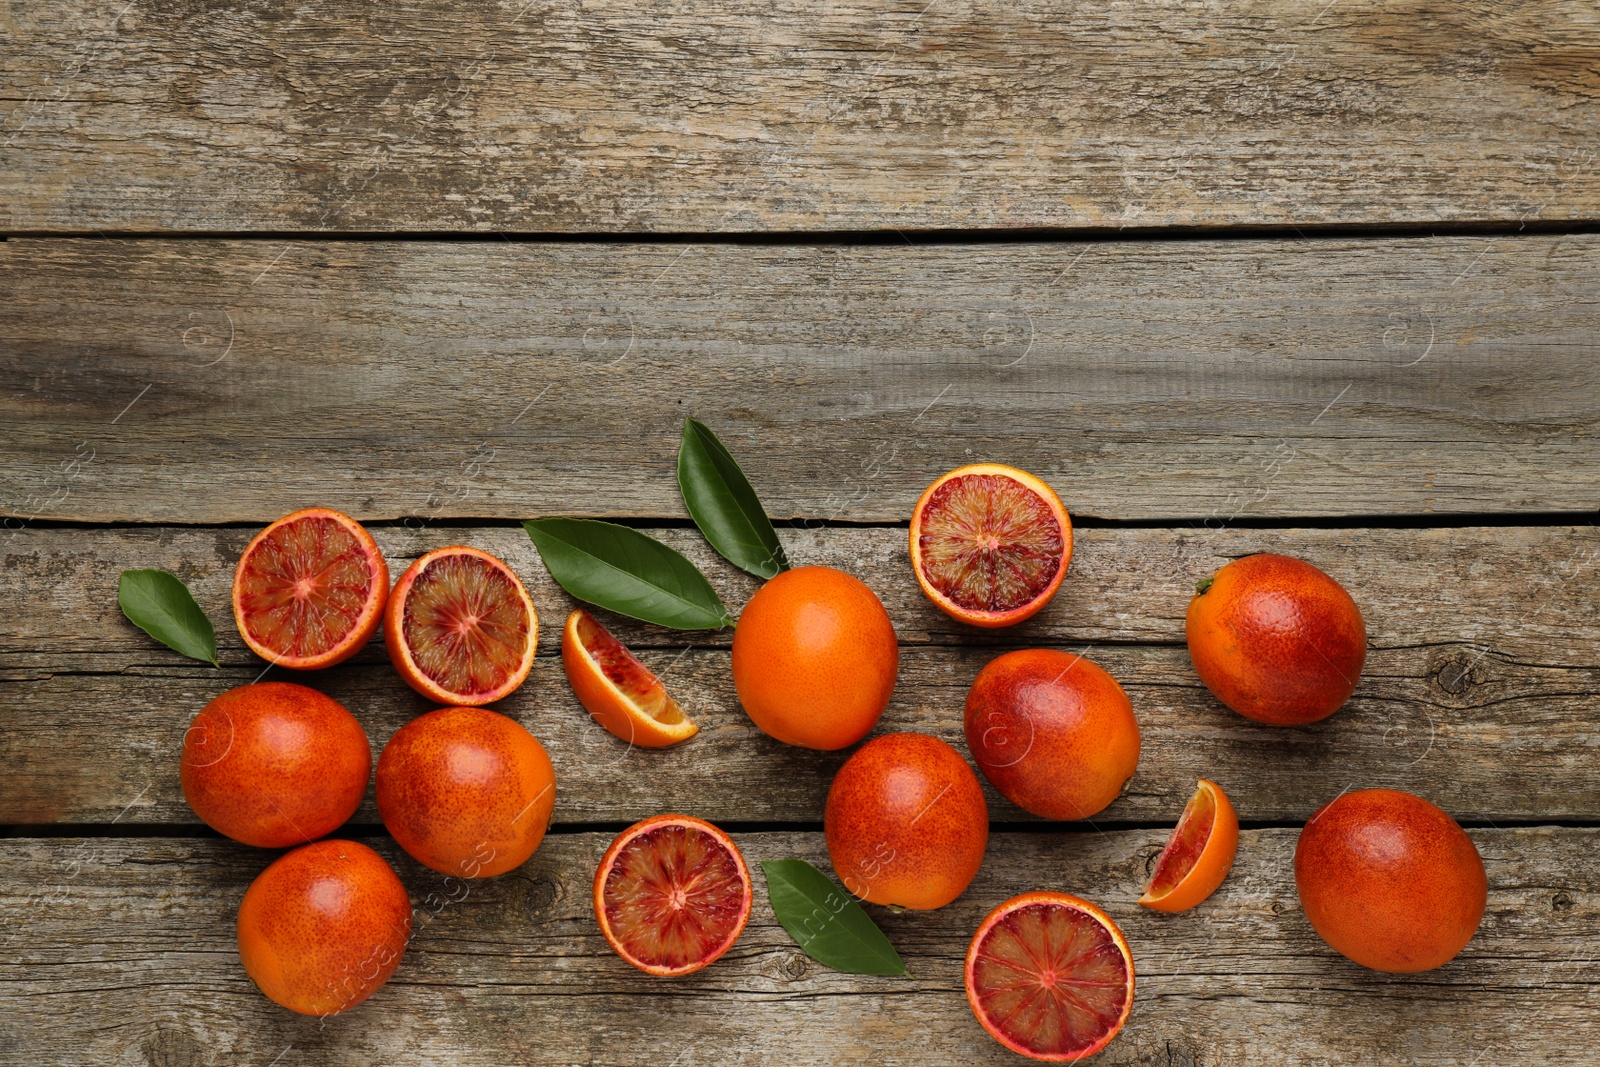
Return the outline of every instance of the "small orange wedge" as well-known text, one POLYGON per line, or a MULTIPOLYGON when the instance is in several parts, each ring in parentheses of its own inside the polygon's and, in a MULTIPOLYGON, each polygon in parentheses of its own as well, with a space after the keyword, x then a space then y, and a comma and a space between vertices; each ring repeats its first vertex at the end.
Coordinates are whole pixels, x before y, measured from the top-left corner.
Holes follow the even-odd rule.
POLYGON ((605 729, 621 739, 642 747, 659 748, 675 745, 697 734, 698 727, 667 692, 663 683, 587 612, 578 608, 569 615, 563 632, 562 655, 565 672, 578 700, 605 729))
POLYGON ((1167 844, 1158 858, 1151 881, 1138 903, 1154 910, 1173 913, 1187 910, 1204 901, 1219 888, 1231 869, 1238 845, 1239 831, 1237 815, 1228 797, 1217 783, 1201 779, 1167 844))

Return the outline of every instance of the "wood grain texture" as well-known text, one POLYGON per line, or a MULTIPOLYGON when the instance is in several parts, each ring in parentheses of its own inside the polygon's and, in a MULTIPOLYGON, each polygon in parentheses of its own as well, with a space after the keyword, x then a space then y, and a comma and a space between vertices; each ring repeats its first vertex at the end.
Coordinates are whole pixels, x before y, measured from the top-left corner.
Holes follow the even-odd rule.
POLYGON ((0 228, 16 230, 312 230, 719 231, 1049 226, 1122 227, 1580 219, 1600 217, 1595 110, 1600 94, 1600 25, 1586 0, 1528 2, 1258 0, 1224 7, 1201 0, 1132 5, 1096 0, 1064 7, 1046 0, 751 5, 740 0, 693 0, 649 12, 618 2, 420 0, 375 11, 353 0, 299 10, 158 0, 127 7, 75 2, 7 5, 4 102, 0 102, 0 228))
POLYGON ((895 247, 15 240, 0 245, 7 286, 0 398, 9 462, 0 467, 0 514, 12 528, 32 519, 261 523, 314 501, 366 518, 527 518, 550 514, 685 517, 671 471, 683 416, 705 419, 741 458, 770 513, 783 519, 905 521, 920 490, 951 467, 978 459, 1009 461, 1051 480, 1076 515, 1224 523, 1240 517, 1593 510, 1600 501, 1600 358, 1600 234, 1564 237, 895 247))
MULTIPOLYGON (((1015 630, 977 635, 951 622, 924 600, 911 578, 902 529, 785 530, 792 560, 840 566, 880 591, 903 643, 900 683, 879 730, 922 729, 964 748, 961 720, 966 691, 980 667, 1005 647, 1044 645, 1080 652, 1110 670, 1128 689, 1144 733, 1140 768, 1128 791, 1096 824, 1174 820, 1199 776, 1220 779, 1247 821, 1297 821, 1346 788, 1383 785, 1420 792, 1462 818, 1484 820, 1586 819, 1600 815, 1600 772, 1590 757, 1593 693, 1600 682, 1600 595, 1592 579, 1600 550, 1595 528, 1503 528, 1455 530, 1083 530, 1068 580, 1046 611, 1015 630), (1328 721, 1302 730, 1255 725, 1224 709, 1198 684, 1184 647, 1182 617, 1194 583, 1233 557, 1267 549, 1301 556, 1337 576, 1364 609, 1372 652, 1352 703, 1328 721)), ((0 541, 0 589, 16 611, 0 638, 0 747, 9 769, 0 782, 0 822, 193 823, 175 774, 182 733, 198 708, 222 690, 260 677, 263 664, 243 649, 228 617, 233 563, 254 530, 153 527, 109 530, 27 530, 0 541), (223 671, 193 663, 161 647, 122 619, 115 605, 116 576, 124 567, 159 567, 180 574, 218 625, 223 671)), ((675 807, 716 819, 816 823, 841 754, 811 753, 775 743, 749 724, 731 684, 727 633, 681 634, 615 620, 618 634, 661 674, 703 728, 693 742, 664 752, 633 750, 595 725, 572 698, 556 655, 559 624, 573 604, 553 583, 520 528, 389 528, 374 531, 395 573, 419 553, 450 542, 476 544, 505 558, 530 585, 547 636, 529 683, 498 706, 521 721, 549 748, 558 770, 557 823, 624 822, 675 807)), ((353 708, 376 746, 429 705, 398 681, 377 643, 348 665, 307 675, 271 674, 320 687, 353 708)), ((757 582, 716 560, 693 530, 653 530, 703 567, 735 611, 757 582)), ((990 791, 991 814, 998 822, 1029 818, 990 791)), ((369 799, 356 819, 377 821, 369 799)))
POLYGON ((1299 910, 1292 877, 1293 830, 1245 831, 1232 877, 1210 901, 1185 916, 1157 916, 1133 904, 1165 836, 1158 832, 995 834, 979 878, 957 902, 934 913, 872 911, 910 966, 909 979, 840 975, 804 958, 768 909, 759 860, 799 855, 829 870, 820 833, 736 834, 757 881, 751 924, 727 956, 703 972, 675 981, 641 976, 609 952, 594 923, 588 887, 609 834, 553 835, 527 865, 499 879, 467 884, 418 868, 386 839, 372 842, 394 860, 415 902, 415 936, 395 977, 373 1000, 327 1021, 292 1016, 254 991, 238 962, 232 929, 238 899, 272 854, 223 842, 137 839, 11 840, 0 847, 0 908, 9 919, 0 966, 0 1052, 14 1062, 71 1067, 111 1063, 158 1067, 283 1063, 350 1064, 661 1064, 1014 1063, 974 1022, 962 991, 961 964, 971 933, 989 908, 1015 893, 1040 888, 1069 890, 1102 904, 1122 927, 1135 955, 1138 988, 1128 1025, 1096 1064, 1314 1065, 1376 1062, 1434 1067, 1584 1062, 1600 1037, 1599 830, 1532 828, 1472 831, 1489 873, 1489 906, 1479 934, 1454 962, 1421 976, 1386 976, 1354 966, 1320 943, 1299 910))

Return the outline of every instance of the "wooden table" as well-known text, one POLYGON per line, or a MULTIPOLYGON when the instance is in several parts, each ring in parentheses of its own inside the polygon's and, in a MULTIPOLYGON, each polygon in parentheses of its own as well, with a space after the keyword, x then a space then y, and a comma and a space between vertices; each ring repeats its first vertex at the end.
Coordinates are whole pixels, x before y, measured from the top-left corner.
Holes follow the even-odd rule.
MULTIPOLYGON (((1585 0, 1410 2, 1350 0, 812 3, 419 0, 395 5, 14 0, 0 15, 1 593, 0 1062, 7 1064, 925 1064, 1014 1062, 973 1021, 962 994, 961 955, 982 913, 1016 891, 1060 887, 1104 904, 1132 942, 1140 983, 1131 1021, 1099 1062, 1150 1065, 1587 1063, 1600 1043, 1600 767, 1593 724, 1600 676, 1600 360, 1600 23, 1585 0), (554 831, 525 868, 485 883, 446 882, 397 851, 367 801, 347 831, 393 858, 417 904, 417 934, 394 981, 358 1010, 325 1021, 291 1016, 254 991, 236 959, 232 921, 243 888, 273 857, 206 832, 178 791, 177 752, 187 721, 210 696, 262 674, 226 619, 231 567, 253 530, 295 507, 324 503, 369 522, 393 566, 459 541, 501 553, 529 583, 549 634, 570 607, 514 520, 550 514, 621 517, 682 548, 737 608, 756 583, 714 559, 688 523, 671 472, 682 417, 710 422, 746 465, 795 560, 843 566, 879 591, 904 643, 899 687, 879 730, 924 729, 959 744, 965 687, 997 650, 1038 644, 1086 653, 1124 682, 1142 724, 1145 753, 1128 793, 1091 825, 1038 823, 990 793, 995 832, 978 881, 941 912, 874 915, 909 962, 911 978, 854 978, 808 961, 776 923, 761 888, 748 932, 722 962, 681 981, 645 978, 606 949, 587 901, 597 856, 619 827, 660 810, 687 810, 730 828, 751 860, 800 855, 827 868, 819 817, 837 755, 786 749, 752 728, 730 686, 728 636, 620 627, 703 725, 681 750, 631 752, 577 707, 547 638, 530 682, 502 705, 548 746, 560 776, 554 831), (1408 788, 1456 814, 1484 853, 1491 897, 1478 938, 1445 969, 1408 978, 1363 971, 1321 944, 1299 911, 1289 863, 1299 826, 1320 802, 1362 785, 1408 788), (1338 576, 1365 610, 1372 648, 1356 698, 1330 721, 1305 729, 1260 728, 1222 709, 1196 681, 1181 639, 1190 586, 1228 559, 1263 549, 1300 555, 1338 576), (1080 526, 1071 576, 1046 612, 1013 630, 979 634, 946 620, 915 589, 903 541, 912 501, 937 474, 980 457, 1028 467, 1057 487, 1080 526), (1172 918, 1133 905, 1151 862, 1199 775, 1223 781, 1246 823, 1235 873, 1210 903, 1172 918), (116 576, 132 566, 174 570, 219 624, 220 671, 159 648, 117 613, 116 576)), ((375 648, 308 681, 349 704, 377 744, 424 708, 375 648)))

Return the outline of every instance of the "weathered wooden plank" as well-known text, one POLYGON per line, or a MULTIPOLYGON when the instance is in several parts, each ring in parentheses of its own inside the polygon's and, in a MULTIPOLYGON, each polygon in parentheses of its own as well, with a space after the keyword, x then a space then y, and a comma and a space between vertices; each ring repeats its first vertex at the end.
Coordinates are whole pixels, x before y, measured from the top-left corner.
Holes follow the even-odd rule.
POLYGON ((905 521, 918 494, 938 473, 980 457, 1014 462, 1050 479, 1078 515, 1223 523, 1235 517, 1592 510, 1600 496, 1600 358, 1600 234, 1568 237, 903 247, 101 241, 8 241, 0 249, 8 289, 0 363, 7 460, 0 468, 0 517, 109 521, 263 521, 315 500, 369 518, 525 518, 548 513, 683 517, 671 467, 683 415, 710 421, 744 460, 771 513, 787 518, 905 521))
MULTIPOLYGON (((1200 775, 1221 779, 1248 820, 1295 820, 1352 784, 1413 788, 1466 817, 1489 820, 1593 817, 1600 813, 1600 774, 1592 757, 1592 694, 1600 680, 1600 593, 1591 580, 1600 532, 1583 529, 1370 530, 1086 530, 1059 599, 1026 626, 982 638, 1012 646, 1045 644, 1084 652, 1123 680, 1141 720, 1146 747, 1130 792, 1096 822, 1172 820, 1200 775), (1353 703, 1325 724, 1299 731, 1253 725, 1220 707, 1198 683, 1182 645, 1182 616, 1193 582, 1231 557, 1262 550, 1288 551, 1338 574, 1365 609, 1373 651, 1353 703)), ((0 779, 0 822, 192 822, 174 772, 182 733, 193 713, 215 693, 258 677, 263 665, 240 647, 227 607, 232 566, 251 529, 25 530, 0 543, 0 576, 16 613, 0 641, 0 749, 8 753, 8 773, 0 779), (134 565, 180 572, 219 625, 225 670, 192 664, 158 646, 123 620, 115 607, 116 575, 134 565)), ((502 554, 529 582, 545 623, 544 651, 528 684, 501 705, 548 745, 559 771, 558 823, 631 821, 666 805, 692 807, 723 819, 816 822, 833 772, 844 757, 787 749, 756 731, 739 707, 729 674, 726 633, 684 635, 619 622, 618 629, 665 678, 704 728, 694 742, 667 752, 632 751, 597 727, 572 699, 556 657, 557 629, 572 603, 554 586, 522 531, 504 528, 382 528, 375 532, 396 570, 421 551, 458 541, 502 554)), ((970 679, 999 648, 980 645, 925 602, 909 574, 900 529, 786 531, 794 560, 842 565, 880 590, 905 643, 899 688, 880 728, 929 730, 961 746, 961 711, 970 679)), ((376 645, 349 665, 301 677, 349 704, 377 744, 428 705, 399 682, 376 645)), ((657 530, 710 570, 735 611, 756 583, 714 560, 692 530, 657 530)), ((996 820, 1027 818, 990 793, 996 820)), ((356 818, 376 820, 370 802, 356 818)))
POLYGON ((610 953, 593 922, 588 886, 607 835, 553 835, 526 866, 500 879, 466 885, 418 868, 385 839, 373 843, 395 859, 416 903, 416 934, 396 977, 373 999, 344 1016, 321 1021, 292 1016, 256 993, 237 962, 232 924, 239 897, 272 854, 213 841, 113 839, 7 841, 0 850, 0 911, 9 919, 0 966, 0 1048, 15 1062, 58 1064, 366 1063, 456 1064, 991 1063, 1014 1063, 973 1021, 962 993, 961 962, 969 937, 987 909, 1013 893, 1036 888, 1065 889, 1098 901, 1122 926, 1135 956, 1139 989, 1124 1033, 1097 1062, 1140 1065, 1393 1063, 1445 1067, 1585 1061, 1600 1037, 1599 830, 1545 829, 1473 830, 1490 875, 1489 909, 1477 938, 1445 968, 1417 976, 1385 976, 1352 965, 1321 944, 1300 913, 1291 875, 1294 830, 1246 831, 1230 881, 1201 909, 1175 918, 1149 913, 1133 904, 1162 833, 996 834, 976 882, 957 902, 935 913, 874 913, 908 962, 912 977, 893 979, 840 975, 807 960, 777 924, 766 904, 759 860, 798 855, 828 868, 820 834, 736 834, 757 879, 757 905, 742 940, 718 964, 687 978, 665 981, 637 974, 610 953))
POLYGON ((296 11, 158 1, 127 7, 76 2, 8 6, 5 100, 0 111, 0 228, 15 230, 369 230, 666 231, 1054 226, 1123 227, 1574 219, 1600 216, 1600 172, 1594 147, 1600 27, 1582 0, 1391 5, 1380 1, 1264 0, 1223 8, 1198 0, 1132 5, 1096 0, 1065 8, 1047 1, 750 5, 739 0, 694 0, 642 15, 635 4, 426 1, 376 14, 352 0, 296 11))

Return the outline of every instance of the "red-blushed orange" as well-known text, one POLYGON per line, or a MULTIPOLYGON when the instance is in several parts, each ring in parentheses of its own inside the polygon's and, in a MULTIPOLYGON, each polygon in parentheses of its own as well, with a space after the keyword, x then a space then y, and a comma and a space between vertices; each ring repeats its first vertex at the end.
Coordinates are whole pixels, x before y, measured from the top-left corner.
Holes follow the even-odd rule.
POLYGON ((307 843, 332 832, 352 817, 365 793, 373 762, 367 735, 353 715, 336 700, 306 686, 282 682, 259 682, 231 689, 210 701, 197 715, 184 735, 179 778, 188 805, 208 826, 237 841, 259 847, 278 848, 307 843))
POLYGON ((352 841, 326 840, 298 848, 278 858, 251 883, 241 903, 236 923, 238 948, 245 970, 265 995, 277 1003, 300 1014, 321 1016, 342 1012, 364 1001, 386 983, 401 962, 410 936, 412 913, 407 891, 390 865, 370 847, 352 841))
POLYGON ((959 752, 947 743, 924 733, 889 733, 865 743, 836 773, 826 801, 824 820, 826 842, 833 867, 848 891, 869 902, 915 909, 940 908, 958 898, 976 876, 984 857, 988 836, 988 809, 976 775, 959 752))
POLYGON ((1412 973, 1437 968, 1455 957, 1472 940, 1488 903, 1485 865, 1471 839, 1447 813, 1420 797, 1393 789, 1370 789, 1344 793, 1315 812, 1300 835, 1293 863, 1300 902, 1312 927, 1332 947, 1358 964, 1387 973, 1412 973))
POLYGON ((516 868, 529 859, 543 839, 553 811, 556 789, 554 768, 542 745, 515 720, 485 708, 441 708, 410 721, 393 735, 380 755, 376 778, 376 798, 380 817, 397 842, 416 860, 441 873, 468 878, 491 877, 516 868))

